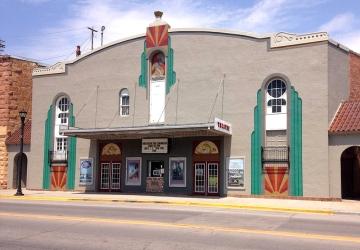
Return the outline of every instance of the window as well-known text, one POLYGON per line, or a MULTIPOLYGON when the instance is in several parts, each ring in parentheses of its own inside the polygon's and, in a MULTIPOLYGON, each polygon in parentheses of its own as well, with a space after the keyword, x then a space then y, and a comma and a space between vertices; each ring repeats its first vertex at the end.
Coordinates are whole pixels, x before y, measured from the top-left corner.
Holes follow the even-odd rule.
POLYGON ((54 146, 53 150, 55 151, 54 157, 62 157, 67 154, 66 153, 68 149, 68 141, 67 136, 65 136, 61 133, 61 129, 68 126, 69 122, 69 109, 70 103, 69 99, 65 96, 62 96, 57 99, 55 109, 55 114, 54 135, 54 146))
POLYGON ((268 84, 267 91, 267 113, 269 114, 274 113, 272 114, 279 113, 286 113, 286 85, 284 81, 280 79, 274 79, 268 84))
POLYGON ((128 89, 122 89, 120 92, 120 115, 123 116, 128 116, 130 112, 130 105, 128 89))

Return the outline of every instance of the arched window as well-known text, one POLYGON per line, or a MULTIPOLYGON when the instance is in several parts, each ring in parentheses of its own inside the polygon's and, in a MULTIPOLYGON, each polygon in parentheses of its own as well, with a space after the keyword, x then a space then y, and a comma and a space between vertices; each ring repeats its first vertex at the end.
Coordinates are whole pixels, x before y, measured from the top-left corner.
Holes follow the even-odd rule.
POLYGON ((120 98, 119 96, 120 102, 120 115, 123 116, 128 116, 130 112, 130 108, 129 95, 128 89, 122 89, 120 92, 120 98))
POLYGON ((66 158, 68 147, 68 141, 67 136, 62 135, 62 133, 60 133, 61 129, 66 128, 68 127, 69 121, 69 108, 70 104, 69 100, 66 96, 62 96, 57 99, 56 103, 55 112, 54 137, 54 159, 57 160, 65 160, 66 158))
POLYGON ((284 81, 280 79, 272 79, 269 84, 268 82, 267 89, 267 93, 266 97, 267 105, 266 111, 267 109, 267 114, 286 113, 286 85, 284 81))

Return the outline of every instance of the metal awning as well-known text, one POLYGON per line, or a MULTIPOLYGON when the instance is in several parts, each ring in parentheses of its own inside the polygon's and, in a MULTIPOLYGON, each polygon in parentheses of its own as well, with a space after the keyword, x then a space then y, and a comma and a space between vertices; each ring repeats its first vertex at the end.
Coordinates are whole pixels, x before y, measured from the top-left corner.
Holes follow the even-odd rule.
POLYGON ((220 136, 231 135, 231 130, 225 132, 222 128, 218 128, 217 123, 213 121, 213 123, 186 124, 178 125, 160 125, 140 126, 128 127, 106 128, 86 128, 70 127, 67 129, 62 129, 61 132, 66 136, 71 136, 80 138, 91 139, 139 139, 146 138, 169 137, 186 137, 209 136, 220 136))

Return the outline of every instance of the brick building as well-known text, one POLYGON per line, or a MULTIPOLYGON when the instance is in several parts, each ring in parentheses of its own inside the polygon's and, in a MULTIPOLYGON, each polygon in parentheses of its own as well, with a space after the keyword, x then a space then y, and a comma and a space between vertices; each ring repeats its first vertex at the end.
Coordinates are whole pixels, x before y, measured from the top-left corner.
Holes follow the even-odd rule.
POLYGON ((9 158, 8 149, 6 145, 6 139, 19 127, 20 121, 18 112, 23 109, 28 112, 27 119, 31 118, 32 79, 32 70, 40 65, 34 62, 13 57, 7 55, 0 56, 0 188, 8 188, 8 164, 9 158))

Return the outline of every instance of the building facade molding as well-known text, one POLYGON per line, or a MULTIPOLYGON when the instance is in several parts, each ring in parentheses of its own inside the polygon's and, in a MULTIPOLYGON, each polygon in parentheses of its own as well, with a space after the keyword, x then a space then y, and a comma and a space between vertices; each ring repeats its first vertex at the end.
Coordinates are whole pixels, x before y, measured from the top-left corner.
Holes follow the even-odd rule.
POLYGON ((327 32, 323 32, 309 33, 301 35, 293 34, 294 33, 278 32, 280 33, 273 34, 271 37, 270 41, 270 46, 271 48, 275 48, 289 46, 296 45, 305 44, 324 41, 328 41, 329 39, 327 32))

